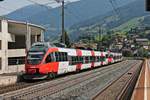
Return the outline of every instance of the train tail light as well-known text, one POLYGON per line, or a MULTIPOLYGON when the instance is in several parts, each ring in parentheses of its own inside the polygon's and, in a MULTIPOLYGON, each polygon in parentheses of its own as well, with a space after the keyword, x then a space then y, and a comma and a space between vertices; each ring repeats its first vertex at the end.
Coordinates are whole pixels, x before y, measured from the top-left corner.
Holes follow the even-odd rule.
POLYGON ((26 71, 30 74, 32 74, 36 73, 36 69, 29 69, 26 71))
POLYGON ((36 72, 37 73, 39 73, 39 69, 37 67, 36 72))

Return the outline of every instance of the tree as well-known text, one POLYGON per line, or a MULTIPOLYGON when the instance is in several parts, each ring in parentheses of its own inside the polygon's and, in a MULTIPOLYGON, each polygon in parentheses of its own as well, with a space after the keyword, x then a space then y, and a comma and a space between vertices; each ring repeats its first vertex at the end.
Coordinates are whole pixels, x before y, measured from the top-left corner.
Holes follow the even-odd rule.
MULTIPOLYGON (((65 45, 67 45, 67 47, 70 47, 71 45, 69 37, 67 32, 65 30, 64 35, 65 40, 64 38, 65 41, 65 45)), ((61 37, 60 41, 61 43, 63 39, 62 38, 62 34, 61 37)))

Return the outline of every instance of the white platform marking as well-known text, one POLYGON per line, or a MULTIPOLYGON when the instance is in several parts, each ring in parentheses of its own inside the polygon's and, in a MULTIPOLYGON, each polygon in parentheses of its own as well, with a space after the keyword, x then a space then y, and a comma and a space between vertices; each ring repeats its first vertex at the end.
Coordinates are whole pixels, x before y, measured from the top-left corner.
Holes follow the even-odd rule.
POLYGON ((147 64, 147 60, 146 60, 145 73, 145 77, 144 90, 144 100, 148 100, 147 95, 147 66, 148 68, 147 64))

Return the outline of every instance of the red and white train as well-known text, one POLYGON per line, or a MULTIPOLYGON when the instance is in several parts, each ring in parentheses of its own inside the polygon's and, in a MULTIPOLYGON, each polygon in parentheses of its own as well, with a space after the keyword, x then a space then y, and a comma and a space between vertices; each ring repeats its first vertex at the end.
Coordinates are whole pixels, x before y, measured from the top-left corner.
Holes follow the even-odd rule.
POLYGON ((81 71, 81 70, 88 69, 96 67, 100 67, 100 66, 109 64, 121 61, 122 59, 122 55, 121 53, 105 52, 96 51, 90 50, 84 50, 76 49, 64 48, 52 47, 49 43, 39 42, 41 43, 36 43, 32 45, 32 46, 28 52, 26 57, 25 68, 25 73, 23 76, 24 79, 40 79, 51 78, 55 76, 56 75, 65 74, 65 73, 81 71))

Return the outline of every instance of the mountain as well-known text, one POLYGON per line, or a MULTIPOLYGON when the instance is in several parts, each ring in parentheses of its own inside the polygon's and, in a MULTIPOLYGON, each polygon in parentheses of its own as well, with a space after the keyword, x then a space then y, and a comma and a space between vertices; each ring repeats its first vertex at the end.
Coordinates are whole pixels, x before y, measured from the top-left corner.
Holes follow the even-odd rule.
MULTIPOLYGON (((142 23, 145 24, 149 22, 147 22, 149 19, 150 21, 150 17, 145 17, 150 14, 149 13, 145 11, 145 4, 144 0, 137 0, 133 2, 132 2, 127 5, 121 6, 123 7, 118 8, 118 12, 119 12, 117 15, 113 12, 115 11, 110 11, 105 14, 101 16, 101 15, 94 17, 85 21, 83 21, 79 23, 75 24, 71 26, 71 31, 72 33, 71 37, 76 37, 76 38, 83 35, 83 36, 87 34, 88 32, 89 34, 88 30, 90 30, 90 34, 96 34, 98 33, 98 29, 99 25, 105 25, 105 27, 106 31, 116 29, 120 29, 116 27, 121 27, 122 24, 122 27, 124 23, 129 22, 127 21, 134 22, 129 20, 135 19, 139 17, 140 17, 144 18, 142 23), (79 33, 80 34, 78 34, 75 33, 79 33), (77 34, 76 35, 75 35, 73 34, 77 34), (144 20, 148 20, 146 21, 144 20)), ((136 23, 137 23, 139 22, 136 22, 140 20, 136 20, 135 24, 136 23)), ((127 27, 130 25, 126 24, 127 27)))
MULTIPOLYGON (((51 8, 47 9, 47 8, 43 6, 34 5, 31 5, 24 7, 13 12, 5 16, 8 18, 16 20, 26 21, 44 26, 47 30, 46 32, 47 34, 45 35, 54 36, 58 36, 58 33, 60 33, 61 27, 61 16, 60 7, 56 8, 51 8)), ((65 26, 67 30, 69 27, 78 23, 93 20, 91 19, 97 16, 101 16, 104 15, 112 10, 112 7, 109 1, 110 0, 80 0, 80 1, 69 3, 65 6, 65 26)), ((119 7, 121 7, 134 1, 136 0, 122 0, 116 4, 119 7)))

